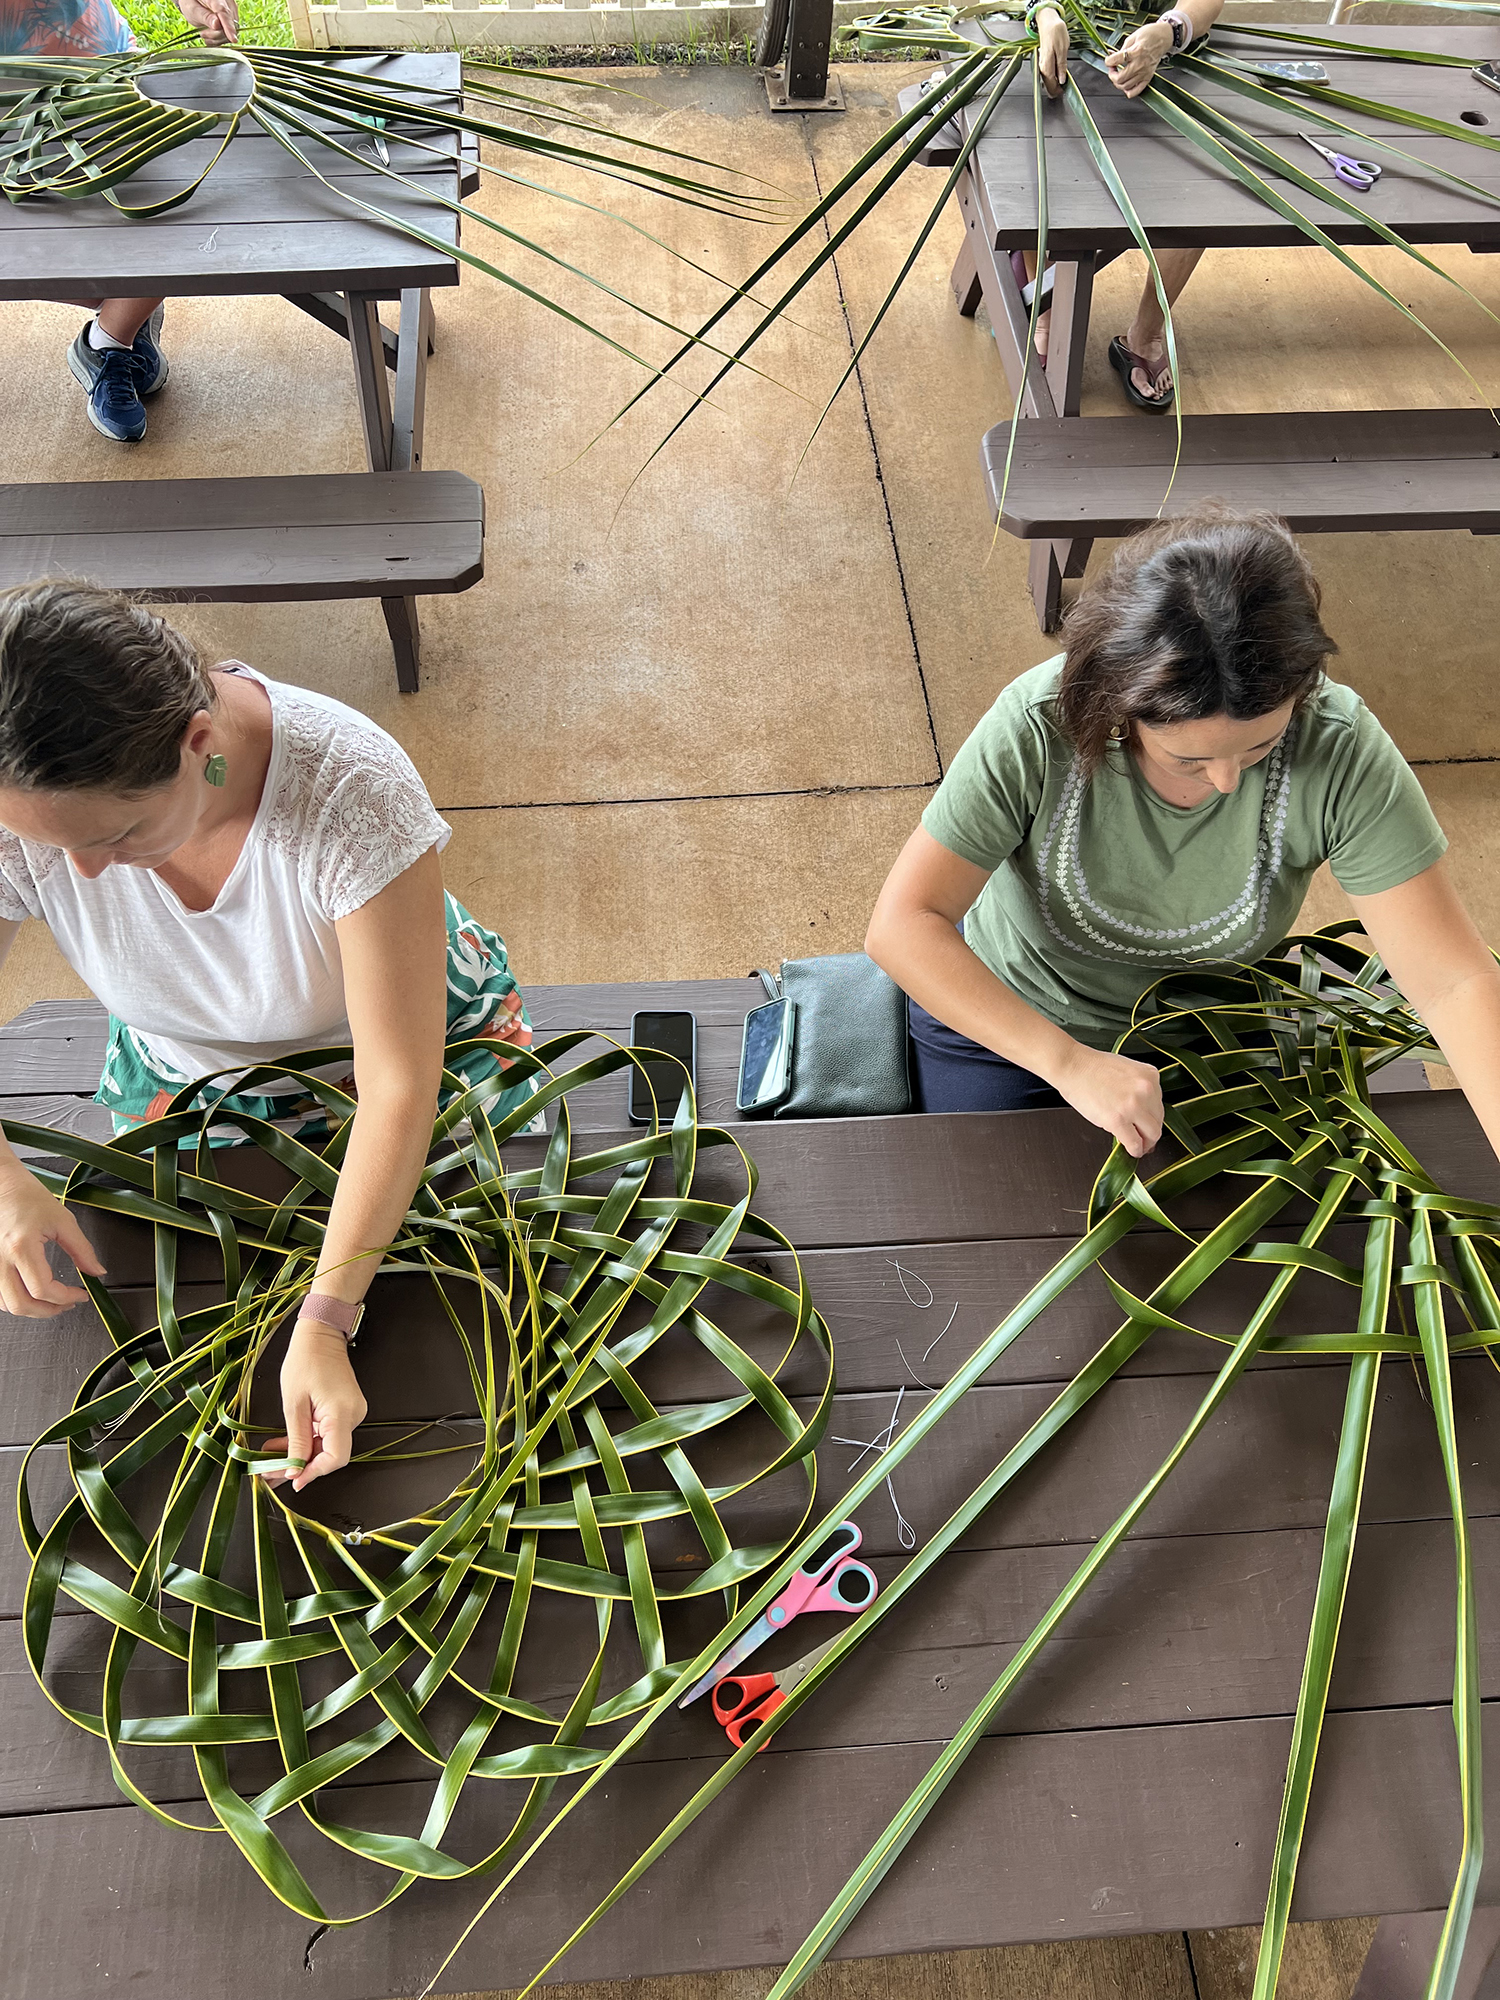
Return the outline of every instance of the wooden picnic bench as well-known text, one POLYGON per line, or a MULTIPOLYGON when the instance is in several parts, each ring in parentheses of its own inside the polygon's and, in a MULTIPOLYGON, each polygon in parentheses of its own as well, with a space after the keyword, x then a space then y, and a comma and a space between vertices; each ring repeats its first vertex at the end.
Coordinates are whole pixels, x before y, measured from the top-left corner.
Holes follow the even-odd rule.
MULTIPOLYGON (((1167 497, 1178 446, 1174 421, 1148 414, 1086 420, 1078 416, 1095 272, 1134 243, 1063 104, 1046 103, 1052 317, 1047 365, 1023 366, 1029 311, 1007 253, 1037 242, 1036 151, 1030 92, 1015 90, 1000 102, 955 190, 966 230, 951 281, 960 312, 972 316, 983 300, 1021 421, 1001 525, 1030 542, 1030 588, 1043 631, 1058 628, 1063 578, 1083 575, 1093 538, 1120 534, 1210 495, 1242 507, 1269 506, 1304 532, 1468 528, 1487 534, 1496 528, 1496 424, 1486 409, 1357 411, 1200 417, 1185 402, 1181 465, 1167 497)), ((1154 247, 1308 247, 1306 237, 1084 65, 1075 74, 1154 247)), ((1415 244, 1464 244, 1476 252, 1500 251, 1500 153, 1422 134, 1371 115, 1361 128, 1468 179, 1481 192, 1467 193, 1383 154, 1384 172, 1369 206, 1380 221, 1415 244)), ((1320 48, 1333 87, 1478 129, 1500 127, 1498 100, 1462 68, 1372 63, 1320 48)), ((1470 27, 1375 27, 1318 26, 1320 37, 1458 53, 1476 63, 1493 55, 1494 31, 1470 27)), ((1313 114, 1289 96, 1285 112, 1253 105, 1216 84, 1194 78, 1195 92, 1304 166, 1297 130, 1313 114)), ((1299 195, 1297 204, 1336 242, 1371 246, 1381 239, 1339 209, 1299 195)), ((1010 430, 1008 421, 985 434, 981 450, 991 503, 998 501, 1010 430)), ((1265 43, 1236 40, 1233 23, 1220 23, 1212 39, 1240 56, 1264 57, 1265 43)), ((963 112, 926 152, 932 165, 952 163, 963 112)), ((990 24, 998 39, 1022 30, 990 24)), ((1332 186, 1332 167, 1310 170, 1332 186)))
POLYGON ((163 602, 312 600, 361 597, 418 596, 464 590, 483 573, 484 502, 481 487, 461 472, 375 473, 0 486, 0 588, 45 575, 76 576, 163 602))
MULTIPOLYGON (((482 498, 474 482, 454 472, 435 482, 422 463, 428 357, 435 349, 431 288, 458 283, 457 217, 433 197, 472 192, 479 178, 473 143, 403 144, 398 123, 389 129, 388 160, 406 186, 309 140, 311 171, 247 119, 190 202, 159 218, 128 220, 101 197, 0 205, 0 299, 277 293, 348 340, 369 474, 0 487, 0 576, 6 584, 61 570, 167 601, 380 598, 403 692, 420 686, 419 596, 467 589, 482 576, 482 498), (435 242, 419 243, 355 207, 343 194, 417 221, 435 242), (400 328, 383 325, 379 306, 397 302, 400 328)), ((461 61, 457 53, 411 52, 337 57, 338 66, 392 78, 439 104, 461 102, 461 61)), ((244 101, 244 79, 214 66, 143 78, 146 94, 223 112, 244 101)), ((206 165, 220 142, 213 134, 152 162, 122 188, 126 197, 159 194, 206 165)), ((282 414, 295 420, 295 394, 282 414)))
MULTIPOLYGON (((1264 1355, 1034 1671, 839 1948, 848 1956, 1253 1923, 1262 1908, 1346 1382, 1343 1363, 1264 1355)), ((1200 1399, 1219 1354, 1167 1328, 1154 1338, 736 1785, 557 1969, 559 1978, 591 1979, 783 1963, 898 1803, 1200 1399)), ((25 1567, 12 1523, 0 1539, 0 1669, 6 1694, 0 1761, 0 1991, 7 2000, 86 2000, 133 1983, 164 2000, 276 2000, 311 1977, 324 2000, 378 2000, 420 1992, 488 1885, 417 1884, 388 1915, 324 1934, 271 1899, 229 1841, 160 1826, 115 1792, 102 1746, 62 1719, 30 1681, 17 1624, 25 1567)), ((909 1367, 951 1318, 919 1373, 940 1384, 1076 1237, 1105 1141, 1068 1112, 1038 1112, 742 1126, 761 1174, 755 1208, 792 1238, 835 1340, 839 1391, 820 1459, 820 1503, 835 1505, 855 1453, 832 1440, 875 1436, 903 1389, 908 1412, 924 1400, 909 1367)), ((1415 1372, 1393 1366, 1383 1375, 1359 1543, 1294 1916, 1387 1913, 1359 2000, 1407 2000, 1450 1882, 1459 1842, 1451 1719, 1452 1551, 1441 1468, 1415 1372)), ((521 1876, 443 1976, 443 1991, 521 1985, 725 1753, 703 1708, 670 1714, 553 1851, 521 1876)), ((925 1538, 1112 1330, 1120 1311, 1095 1272, 1001 1357, 896 1478, 901 1512, 925 1538)), ((422 1279, 377 1277, 359 1346, 372 1419, 444 1417, 470 1408, 468 1375, 422 1279)), ((69 1000, 42 1004, 0 1029, 0 1103, 8 1116, 76 1123, 99 1072, 103 1010, 69 1000)), ((13 1479, 23 1449, 66 1405, 106 1342, 92 1308, 0 1338, 0 1477, 13 1479)), ((1478 1355, 1455 1362, 1455 1387, 1480 1603, 1485 1696, 1500 1694, 1500 1377, 1478 1355)), ((698 1014, 706 1110, 758 984, 750 980, 532 989, 538 1026, 625 1028, 635 1008, 689 1006, 698 1014)), ((1484 1200, 1500 1198, 1496 1161, 1457 1093, 1392 1093, 1381 1113, 1442 1183, 1484 1200)), ((415 1752, 397 1742, 323 1795, 358 1824, 406 1830, 419 1823, 431 1782, 415 1752)), ((115 1297, 135 1325, 154 1318, 150 1232, 90 1210, 115 1297)), ((581 1630, 567 1600, 535 1605, 517 1693, 554 1702, 581 1630)), ((712 1360, 688 1340, 663 1346, 637 1372, 659 1409, 723 1392, 712 1360)), ((307 1496, 335 1523, 401 1514, 414 1495, 373 1483, 417 1473, 353 1468, 307 1496)), ((63 1598, 57 1649, 61 1698, 90 1699, 102 1643, 94 1622, 63 1598)), ((1230 1264, 1194 1305, 1208 1328, 1236 1332, 1265 1275, 1230 1264)), ((1286 1333, 1342 1324, 1343 1290, 1310 1272, 1280 1322, 1286 1333)), ((1121 1281, 1147 1290, 1176 1256, 1165 1232, 1145 1228, 1116 1253, 1121 1281)), ((791 1488, 768 1482, 748 1493, 736 1529, 775 1540, 798 1511, 791 1488)), ((1489 1865, 1460 2000, 1473 2000, 1497 1934, 1500 1865, 1489 1865)), ((885 1581, 904 1559, 884 1495, 861 1510, 865 1554, 885 1581)), ((132 1774, 162 1804, 195 1794, 171 1749, 133 1755, 132 1774)), ((620 1129, 624 1085, 613 1077, 579 1094, 579 1126, 620 1129)), ((500 1808, 465 1797, 452 1844, 477 1854, 500 1808)), ((319 1883, 342 1908, 365 1901, 371 1878, 353 1857, 319 1883)), ((727 1292, 710 1309, 755 1352, 758 1306, 727 1292)), ((181 1270, 187 1304, 207 1302, 214 1258, 189 1243, 181 1270)), ((704 1152, 696 1191, 728 1198, 735 1162, 704 1152)), ((672 1646, 702 1645, 718 1614, 693 1603, 672 1646)), ((819 1386, 811 1355, 781 1378, 800 1408, 819 1386)), ((776 1640, 762 1658, 775 1666, 821 1635, 776 1640)), ((61 1496, 64 1467, 50 1449, 38 1483, 61 1496)), ((1218 1213, 1208 1195, 1179 1219, 1206 1228, 1218 1213)), ((272 1166, 257 1154, 239 1171, 259 1185, 272 1166)), ((543 1140, 520 1138, 516 1164, 539 1159, 543 1140)), ((750 1253, 773 1273, 787 1255, 750 1253)))
POLYGON ((1005 474, 1012 425, 1002 422, 985 435, 980 449, 991 503, 1006 531, 1023 539, 1087 539, 1126 535, 1160 517, 1185 513, 1212 496, 1282 515, 1297 533, 1462 529, 1481 535, 1500 531, 1500 425, 1489 410, 1415 410, 1184 417, 1181 458, 1174 471, 1175 427, 1107 418, 1038 419, 1019 424, 1007 482, 1005 474))

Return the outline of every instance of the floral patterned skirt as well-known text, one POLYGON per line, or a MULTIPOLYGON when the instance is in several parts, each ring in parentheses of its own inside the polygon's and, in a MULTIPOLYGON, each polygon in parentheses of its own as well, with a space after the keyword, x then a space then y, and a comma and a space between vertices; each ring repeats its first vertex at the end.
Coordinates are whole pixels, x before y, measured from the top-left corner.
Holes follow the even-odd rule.
MULTIPOLYGON (((447 1039, 450 1044, 481 1037, 522 1047, 530 1045, 532 1032, 520 991, 509 969, 505 944, 498 934, 479 924, 451 895, 447 895, 447 1039)), ((109 1038, 96 1101, 110 1110, 117 1135, 164 1115, 192 1076, 167 1074, 133 1029, 111 1014, 109 1038)), ((326 1138, 329 1128, 325 1107, 302 1083, 290 1078, 284 1091, 235 1092, 230 1085, 209 1084, 178 1109, 204 1110, 217 1107, 271 1122, 300 1139, 326 1138)), ((448 1071, 468 1087, 510 1066, 510 1058, 497 1050, 473 1049, 447 1061, 448 1071)), ((534 1091, 536 1082, 530 1078, 501 1094, 489 1112, 497 1120, 534 1091)), ((212 1145, 248 1143, 237 1125, 210 1126, 207 1137, 212 1145)), ((352 1094, 352 1074, 329 1077, 352 1094)), ((449 1103, 456 1092, 446 1083, 439 1104, 449 1103)), ((197 1144, 196 1134, 178 1141, 185 1148, 197 1144)))

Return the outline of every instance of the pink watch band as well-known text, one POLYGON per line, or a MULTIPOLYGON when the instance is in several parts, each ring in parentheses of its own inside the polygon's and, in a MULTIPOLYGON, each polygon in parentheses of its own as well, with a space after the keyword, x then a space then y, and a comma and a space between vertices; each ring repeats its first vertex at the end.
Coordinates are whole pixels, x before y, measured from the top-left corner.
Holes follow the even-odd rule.
POLYGON ((1170 26, 1173 38, 1173 54, 1190 46, 1194 38, 1194 28, 1191 19, 1179 9, 1171 8, 1158 16, 1159 21, 1170 26))
POLYGON ((352 1343, 365 1310, 363 1303, 353 1304, 325 1295, 311 1293, 303 1300, 298 1309, 298 1317, 314 1320, 327 1325, 344 1335, 347 1343, 352 1343))

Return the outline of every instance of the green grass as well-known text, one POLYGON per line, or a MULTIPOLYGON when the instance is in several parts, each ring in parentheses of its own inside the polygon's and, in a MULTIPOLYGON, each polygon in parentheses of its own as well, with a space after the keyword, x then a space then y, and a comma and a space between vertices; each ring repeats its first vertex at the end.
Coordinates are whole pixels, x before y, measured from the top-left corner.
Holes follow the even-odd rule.
MULTIPOLYGON (((247 42, 264 46, 289 47, 294 43, 285 0, 240 0, 241 37, 247 42)), ((172 0, 115 0, 142 45, 155 46, 184 32, 184 23, 172 0)))

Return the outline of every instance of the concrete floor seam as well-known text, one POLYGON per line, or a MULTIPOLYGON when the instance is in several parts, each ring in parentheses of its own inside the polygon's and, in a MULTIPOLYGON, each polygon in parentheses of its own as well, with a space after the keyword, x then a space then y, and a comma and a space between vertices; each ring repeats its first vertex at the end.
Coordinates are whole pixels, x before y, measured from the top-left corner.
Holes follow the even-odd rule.
POLYGON ((916 781, 901 781, 889 784, 813 787, 781 790, 611 798, 521 801, 476 805, 438 805, 437 810, 444 814, 593 809, 603 807, 673 806, 683 804, 728 802, 788 798, 828 799, 914 791, 935 792, 939 779, 916 781))
MULTIPOLYGON (((922 697, 939 781, 945 773, 942 756, 899 544, 861 365, 855 362, 853 375, 873 462, 874 475, 884 515, 909 635, 912 655, 922 697)), ((829 259, 837 296, 852 356, 856 350, 856 339, 836 253, 829 259)), ((802 114, 803 134, 811 173, 820 202, 824 193, 808 125, 808 114, 802 114)), ((825 240, 831 235, 825 219, 824 228, 825 240)))

